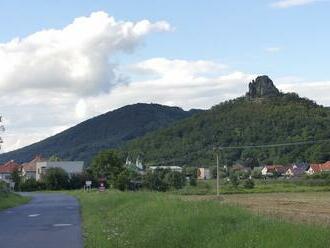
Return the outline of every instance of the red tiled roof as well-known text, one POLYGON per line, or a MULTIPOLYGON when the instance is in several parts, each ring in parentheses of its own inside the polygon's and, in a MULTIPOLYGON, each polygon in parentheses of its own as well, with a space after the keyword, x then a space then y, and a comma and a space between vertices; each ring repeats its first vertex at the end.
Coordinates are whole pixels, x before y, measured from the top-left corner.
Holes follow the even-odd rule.
POLYGON ((5 164, 1 166, 0 167, 0 173, 11 173, 16 170, 20 168, 21 166, 15 162, 14 161, 10 161, 5 164))
POLYGON ((42 162, 46 161, 41 155, 37 155, 33 160, 27 163, 24 163, 22 166, 25 171, 36 171, 36 166, 37 162, 42 162))
POLYGON ((280 173, 284 173, 288 168, 284 167, 286 166, 280 165, 268 165, 264 167, 268 168, 267 169, 267 172, 270 173, 276 172, 275 171, 280 173))
POLYGON ((329 161, 325 163, 320 165, 321 172, 322 171, 330 171, 330 161, 329 161))
POLYGON ((313 172, 316 173, 321 172, 321 164, 312 164, 311 163, 310 168, 312 168, 313 172))

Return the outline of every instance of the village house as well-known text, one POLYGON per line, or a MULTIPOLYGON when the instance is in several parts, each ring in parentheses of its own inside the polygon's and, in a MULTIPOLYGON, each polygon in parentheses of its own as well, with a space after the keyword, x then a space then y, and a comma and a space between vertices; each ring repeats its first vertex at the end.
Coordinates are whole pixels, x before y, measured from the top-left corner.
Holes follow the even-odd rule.
POLYGON ((309 166, 307 163, 303 163, 301 164, 294 164, 288 168, 286 172, 285 171, 285 176, 288 177, 295 177, 304 175, 309 166))
POLYGON ((41 155, 37 155, 33 160, 27 163, 23 163, 22 166, 22 176, 24 180, 31 179, 36 179, 36 171, 37 164, 38 162, 42 162, 46 161, 41 155))
POLYGON ((10 161, 1 166, 0 167, 0 180, 4 181, 8 183, 11 182, 11 178, 12 174, 15 170, 19 170, 17 171, 21 172, 21 165, 20 165, 13 160, 10 161))
POLYGON ((311 164, 306 172, 307 175, 312 175, 323 172, 330 172, 330 161, 325 162, 327 163, 321 164, 311 164))
POLYGON ((280 176, 284 175, 287 169, 285 166, 281 165, 266 165, 266 167, 265 165, 261 171, 262 175, 265 176, 274 176, 274 174, 276 174, 280 176))
POLYGON ((45 161, 43 162, 37 162, 36 165, 36 180, 39 181, 49 168, 61 168, 70 176, 74 175, 75 174, 81 174, 83 171, 84 162, 82 161, 55 161, 57 162, 49 161, 45 161))
POLYGON ((211 173, 210 169, 206 168, 198 168, 197 171, 197 179, 202 180, 206 180, 211 179, 211 173))

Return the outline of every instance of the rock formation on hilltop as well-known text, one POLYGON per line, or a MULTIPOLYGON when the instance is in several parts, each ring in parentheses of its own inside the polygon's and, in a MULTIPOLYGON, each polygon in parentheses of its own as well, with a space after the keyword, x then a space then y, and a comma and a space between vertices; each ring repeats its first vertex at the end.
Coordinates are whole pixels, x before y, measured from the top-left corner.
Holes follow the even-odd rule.
POLYGON ((246 95, 250 98, 272 97, 275 97, 280 95, 281 94, 280 92, 275 86, 272 80, 267 76, 259 76, 249 84, 249 91, 246 95))

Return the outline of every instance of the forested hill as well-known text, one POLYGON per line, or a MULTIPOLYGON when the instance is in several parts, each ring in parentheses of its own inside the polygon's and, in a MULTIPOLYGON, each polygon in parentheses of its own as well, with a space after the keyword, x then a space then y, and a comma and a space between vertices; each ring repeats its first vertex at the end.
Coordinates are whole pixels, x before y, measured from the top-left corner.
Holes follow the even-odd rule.
POLYGON ((177 107, 170 107, 157 104, 141 104, 129 105, 93 118, 79 124, 56 135, 34 144, 11 152, 0 155, 0 163, 13 159, 18 162, 23 162, 31 160, 36 154, 40 154, 46 157, 56 155, 64 159, 74 159, 87 161, 99 151, 106 148, 116 147, 129 140, 142 136, 148 132, 164 127, 178 120, 189 117, 200 110, 185 111, 177 107))
MULTIPOLYGON (((207 166, 215 164, 215 153, 212 147, 219 146, 234 146, 264 144, 273 144, 326 139, 330 139, 330 110, 317 104, 311 100, 300 98, 297 94, 291 93, 285 94, 278 91, 269 78, 264 76, 258 78, 250 83, 248 93, 243 97, 222 103, 207 111, 203 112, 181 121, 167 128, 156 131, 133 141, 123 148, 124 156, 128 153, 132 156, 142 155, 146 164, 154 164, 164 163, 180 165, 207 166)), ((290 146, 275 148, 228 150, 224 151, 224 163, 245 162, 253 160, 262 163, 288 163, 300 161, 319 162, 330 160, 330 142, 297 146, 290 146)))

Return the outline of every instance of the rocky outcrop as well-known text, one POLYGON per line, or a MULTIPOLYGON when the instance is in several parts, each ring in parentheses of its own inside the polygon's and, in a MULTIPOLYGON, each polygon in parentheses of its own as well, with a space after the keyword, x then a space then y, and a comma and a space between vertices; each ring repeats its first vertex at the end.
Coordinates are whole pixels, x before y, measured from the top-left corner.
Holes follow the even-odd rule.
POLYGON ((267 76, 259 76, 249 84, 249 92, 246 94, 248 98, 255 98, 274 97, 278 96, 281 94, 280 92, 275 86, 272 80, 267 76))

